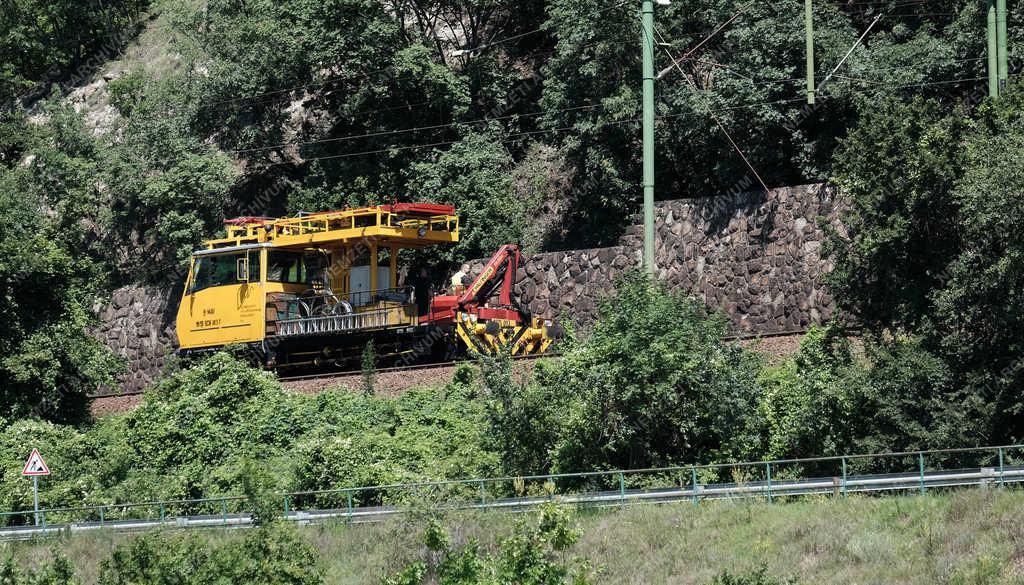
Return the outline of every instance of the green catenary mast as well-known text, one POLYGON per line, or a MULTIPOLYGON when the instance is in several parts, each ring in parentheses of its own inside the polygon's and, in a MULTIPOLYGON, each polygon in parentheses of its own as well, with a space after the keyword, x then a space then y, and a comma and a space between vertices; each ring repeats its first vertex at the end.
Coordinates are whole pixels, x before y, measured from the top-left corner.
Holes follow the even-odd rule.
POLYGON ((642 5, 643 84, 643 116, 642 141, 643 175, 644 231, 643 263, 647 274, 655 275, 654 242, 654 74, 654 0, 643 0, 642 5))

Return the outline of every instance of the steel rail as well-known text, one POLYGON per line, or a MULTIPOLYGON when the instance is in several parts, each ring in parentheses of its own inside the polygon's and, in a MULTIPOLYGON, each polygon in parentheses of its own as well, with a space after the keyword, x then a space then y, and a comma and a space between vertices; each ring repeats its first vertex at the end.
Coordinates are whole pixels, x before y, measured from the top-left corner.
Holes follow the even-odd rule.
MULTIPOLYGON (((692 502, 695 506, 701 501, 751 499, 828 495, 843 497, 851 493, 904 492, 922 492, 927 489, 973 486, 982 487, 1024 483, 1024 465, 999 469, 984 467, 963 469, 954 471, 908 472, 840 477, 822 477, 711 484, 696 484, 685 487, 677 486, 646 489, 627 489, 506 498, 478 502, 464 501, 436 505, 434 509, 444 511, 467 510, 494 510, 510 512, 522 512, 550 502, 560 505, 571 505, 585 507, 621 507, 640 504, 662 504, 692 502)), ((104 530, 134 532, 165 528, 187 529, 206 528, 242 528, 252 526, 254 521, 249 513, 224 513, 218 514, 163 516, 159 519, 132 519, 59 523, 40 526, 20 526, 0 528, 0 540, 22 540, 104 530)), ((283 518, 301 525, 340 521, 355 523, 378 522, 414 509, 388 505, 378 506, 285 511, 283 518)))
MULTIPOLYGON (((381 374, 444 368, 456 366, 463 363, 475 363, 471 358, 459 360, 403 366, 374 369, 374 374, 381 374)), ((341 372, 328 372, 297 376, 279 377, 278 380, 282 382, 323 379, 343 378, 362 375, 361 369, 341 372)), ((512 361, 526 361, 551 357, 561 357, 561 353, 554 352, 534 355, 513 356, 512 361)))
MULTIPOLYGON (((374 369, 375 375, 379 374, 398 373, 403 372, 446 368, 456 366, 462 363, 474 363, 472 359, 468 359, 449 361, 382 368, 374 369)), ((323 372, 304 375, 278 377, 279 382, 291 382, 313 380, 343 379, 362 375, 362 370, 348 370, 339 372, 323 372)), ((142 395, 146 390, 135 390, 126 392, 111 392, 90 394, 86 397, 90 399, 115 398, 126 396, 142 395)), ((524 361, 563 356, 558 351, 535 355, 513 356, 512 361, 524 361)))

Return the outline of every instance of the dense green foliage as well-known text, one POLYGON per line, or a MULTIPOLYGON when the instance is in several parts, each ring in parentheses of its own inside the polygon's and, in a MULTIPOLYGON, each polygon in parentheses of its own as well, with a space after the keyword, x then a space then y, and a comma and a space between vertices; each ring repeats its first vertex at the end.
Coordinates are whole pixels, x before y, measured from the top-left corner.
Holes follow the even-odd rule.
MULTIPOLYGON (((150 31, 164 28, 164 51, 181 57, 172 68, 141 63, 112 75, 98 104, 116 112, 109 127, 96 128, 62 99, 69 85, 80 85, 146 26, 136 24, 148 1, 46 2, 12 0, 0 18, 0 510, 29 508, 29 484, 16 475, 29 444, 43 449, 56 473, 42 482, 44 507, 244 494, 260 528, 211 548, 182 537, 147 535, 120 547, 103 564, 99 583, 320 583, 323 576, 311 547, 277 523, 281 492, 504 474, 549 473, 1020 442, 1024 435, 1024 251, 1019 235, 1024 215, 1024 93, 1012 89, 999 101, 981 99, 983 3, 958 1, 814 3, 819 82, 880 11, 885 15, 819 96, 816 109, 802 103, 803 23, 800 4, 680 0, 658 9, 659 66, 657 140, 659 197, 699 196, 760 187, 728 136, 732 136, 769 186, 832 179, 851 206, 827 251, 836 265, 828 281, 838 302, 865 330, 856 343, 837 325, 812 329, 796 354, 773 365, 723 338, 727 323, 699 303, 631 273, 600 306, 600 321, 556 363, 540 364, 529 378, 513 375, 506 357, 483 361, 478 374, 462 369, 452 383, 391 398, 374 395, 372 345, 364 353, 364 393, 333 391, 313 397, 285 393, 274 379, 221 354, 160 382, 136 411, 84 424, 83 393, 111 380, 118 361, 87 333, 91 308, 112 286, 137 281, 176 283, 188 252, 230 215, 273 215, 397 200, 453 202, 463 218, 459 245, 402 259, 445 266, 515 241, 534 251, 610 243, 636 207, 639 193, 639 59, 636 5, 580 0, 517 3, 341 0, 264 0, 155 3, 150 31), (670 61, 700 43, 701 49, 670 70, 670 61), (701 40, 740 9, 740 15, 706 43, 701 40)), ((565 558, 577 536, 560 509, 547 508, 488 553, 473 541, 456 543, 436 524, 426 532, 424 557, 386 583, 587 583, 590 573, 565 558)), ((30 585, 76 583, 69 563, 59 557, 37 573, 0 565, 0 582, 30 585)), ((714 585, 781 584, 763 570, 716 577, 714 585)), ((405 495, 383 488, 353 494, 355 504, 400 503, 405 495)), ((343 506, 343 496, 318 495, 301 505, 343 506)), ((1011 27, 1011 51, 1024 39, 1019 27, 1011 27)), ((983 558, 970 575, 991 573, 983 558)))
MULTIPOLYGON (((495 450, 501 452, 506 472, 536 474, 666 466, 741 460, 776 459, 931 449, 991 444, 993 428, 984 424, 1005 416, 985 394, 960 382, 954 367, 918 336, 864 336, 855 347, 840 325, 810 329, 798 352, 773 365, 764 364, 756 353, 722 341, 724 323, 688 299, 634 274, 617 284, 618 293, 602 301, 599 321, 590 335, 568 350, 560 363, 539 366, 530 380, 517 380, 501 360, 483 364, 482 381, 495 450)), ((869 469, 879 469, 880 461, 859 462, 869 469)))
POLYGON ((856 352, 840 328, 811 329, 802 342, 799 352, 760 373, 761 392, 758 421, 761 426, 766 458, 782 459, 800 457, 918 450, 988 444, 988 439, 976 425, 991 416, 991 408, 970 391, 954 385, 949 367, 923 347, 919 339, 908 338, 882 341, 870 336, 863 339, 864 351, 856 352))
MULTIPOLYGON (((45 3, 15 0, 0 14, 0 102, 8 106, 17 94, 35 115, 7 106, 0 120, 0 189, 23 200, 11 213, 44 229, 4 231, 1 246, 33 251, 42 278, 22 282, 20 265, 0 265, 8 293, 0 312, 20 315, 4 334, 4 399, 19 414, 93 386, 111 371, 102 352, 77 332, 88 322, 86 309, 111 286, 134 281, 177 282, 187 252, 231 215, 271 215, 408 199, 455 203, 464 218, 460 244, 402 260, 445 267, 514 240, 529 249, 554 249, 606 243, 616 239, 639 201, 639 48, 635 5, 589 0, 449 3, 426 0, 230 1, 45 3), (87 115, 109 106, 117 113, 95 128, 60 100, 67 87, 47 85, 56 77, 81 85, 141 32, 166 59, 135 58, 81 106, 87 115)), ((849 240, 834 246, 837 269, 831 283, 840 302, 876 333, 894 326, 945 369, 936 401, 950 388, 972 387, 976 402, 995 405, 979 436, 995 442, 1017 438, 1019 354, 1015 252, 1014 232, 1019 96, 994 106, 981 99, 984 67, 983 5, 967 1, 814 3, 819 83, 880 12, 884 15, 821 91, 817 108, 803 104, 803 21, 800 3, 751 3, 697 0, 659 6, 657 169, 659 197, 699 196, 760 187, 722 128, 736 140, 757 172, 771 186, 834 178, 852 197, 849 240), (672 59, 700 47, 672 69, 672 59)), ((621 421, 576 413, 598 427, 576 429, 581 446, 595 440, 608 454, 570 458, 568 442, 559 449, 567 465, 665 459, 628 453, 662 441, 662 427, 674 428, 669 444, 716 459, 719 430, 693 443, 694 430, 727 415, 727 410, 679 420, 687 406, 670 393, 705 386, 699 378, 662 380, 618 405, 633 413, 621 421), (639 417, 653 430, 623 435, 600 426, 616 422, 635 428, 639 417), (659 404, 645 413, 629 407, 630 400, 659 404)), ((584 378, 590 401, 605 399, 608 386, 659 376, 676 364, 637 364, 613 373, 596 366, 584 378)), ((725 355, 714 384, 749 388, 749 365, 725 355)), ((43 412, 67 420, 79 417, 68 401, 43 412)), ((1011 63, 1024 35, 1010 26, 1011 63)), ((1011 5, 1010 22, 1019 20, 1022 8, 1011 5)), ((595 355, 615 348, 609 337, 595 355)), ((579 369, 601 364, 582 358, 579 369)))
POLYGON ((698 303, 633 273, 618 283, 618 293, 600 302, 599 320, 593 331, 556 366, 539 371, 534 381, 526 384, 489 384, 497 406, 493 414, 508 468, 541 474, 550 467, 556 471, 571 472, 604 468, 616 469, 664 466, 697 460, 732 460, 741 455, 752 421, 757 395, 755 355, 721 341, 727 325, 719 315, 710 315, 698 303))
POLYGON ((834 238, 831 247, 837 270, 828 278, 840 304, 863 322, 880 342, 879 349, 893 364, 893 376, 876 400, 917 401, 915 425, 942 445, 999 444, 1017 442, 1024 436, 1021 365, 1020 357, 1024 349, 1020 284, 1024 276, 1016 232, 1024 183, 1018 170, 1021 161, 1018 147, 1024 140, 1024 95, 1012 90, 998 101, 988 102, 971 117, 960 110, 948 112, 937 102, 887 103, 852 131, 839 150, 837 183, 850 195, 851 209, 847 219, 848 233, 834 238), (913 351, 909 351, 903 339, 912 339, 913 351))
POLYGON ((43 169, 38 182, 27 179, 32 169, 20 167, 6 174, 0 165, 0 339, 0 410, 13 419, 33 415, 66 422, 82 416, 86 393, 101 383, 110 383, 117 364, 106 347, 90 337, 85 330, 92 320, 90 309, 103 290, 102 270, 93 260, 78 253, 60 216, 44 215, 39 210, 58 204, 47 196, 59 187, 59 182, 47 180, 58 174, 81 176, 93 171, 76 159, 78 152, 89 150, 88 144, 77 143, 79 135, 65 129, 61 122, 75 123, 56 114, 60 119, 37 139, 65 146, 65 151, 51 150, 33 162, 34 169, 43 169))
MULTIPOLYGON (((341 390, 312 397, 288 393, 271 377, 222 354, 166 380, 153 389, 140 407, 124 415, 105 417, 87 430, 30 420, 10 422, 0 438, 0 459, 3 468, 0 509, 31 508, 31 488, 18 474, 25 444, 41 448, 55 474, 41 483, 41 496, 45 506, 84 502, 92 504, 192 498, 273 491, 329 489, 455 477, 496 475, 498 456, 484 448, 483 406, 466 398, 467 389, 455 383, 444 388, 415 390, 395 399, 360 395, 341 390)), ((366 494, 356 501, 384 497, 379 494, 366 494)))
MULTIPOLYGON (((104 172, 81 181, 101 190, 105 200, 89 218, 114 240, 100 255, 124 278, 166 279, 180 249, 217 230, 217 220, 231 213, 274 214, 400 199, 454 202, 465 215, 465 238, 445 260, 485 255, 495 244, 518 240, 530 247, 575 247, 614 240, 638 200, 639 60, 635 7, 592 0, 451 3, 414 0, 385 4, 359 0, 255 2, 157 3, 151 12, 164 30, 162 51, 181 55, 180 67, 140 63, 108 84, 107 99, 122 116, 98 138, 104 172), (142 245, 158 262, 152 269, 124 244, 142 245), (243 163, 233 175, 211 150, 220 150, 243 163), (120 216, 108 225, 100 216, 112 210, 120 216)), ((830 175, 835 145, 851 126, 872 118, 877 101, 923 95, 975 103, 983 64, 982 5, 951 0, 911 7, 900 1, 815 5, 816 48, 820 76, 843 56, 879 9, 886 15, 822 92, 820 108, 802 104, 803 20, 800 4, 756 3, 740 10, 730 1, 677 2, 658 9, 659 70, 727 20, 730 24, 659 81, 658 184, 664 197, 701 196, 732 189, 757 189, 757 182, 718 125, 737 137, 749 160, 771 186, 818 180, 830 175)), ((125 26, 144 2, 88 3, 85 18, 69 19, 69 7, 21 1, 0 25, 7 47, 27 46, 8 67, 18 79, 39 80, 51 61, 71 65, 101 50, 109 35, 129 40, 136 30, 125 26)), ((22 139, 4 122, 0 150, 11 150, 22 139)), ((1021 33, 1011 26, 1011 51, 1021 33)), ((1011 5, 1011 21, 1021 8, 1011 5)))
MULTIPOLYGON (((43 506, 187 499, 246 493, 251 502, 232 502, 232 507, 257 507, 260 519, 275 517, 281 503, 262 494, 397 484, 429 480, 652 467, 747 460, 935 448, 987 441, 979 421, 993 419, 993 408, 968 387, 954 385, 955 374, 917 338, 866 340, 864 351, 855 350, 837 327, 811 330, 796 355, 766 367, 757 353, 722 339, 725 323, 690 300, 633 272, 617 284, 617 293, 601 302, 599 322, 588 336, 566 347, 561 361, 538 364, 531 376, 513 375, 508 358, 483 361, 477 373, 466 366, 445 387, 413 389, 395 398, 341 389, 310 396, 285 392, 274 378, 221 353, 160 382, 137 409, 78 428, 31 420, 8 421, 0 441, 0 509, 29 509, 31 487, 15 473, 29 443, 43 450, 57 473, 43 482, 43 506), (677 326, 661 327, 667 318, 677 326)), ((351 493, 354 504, 439 501, 457 494, 476 498, 475 486, 452 486, 419 494, 383 487, 351 493)), ((297 506, 344 506, 346 494, 321 494, 293 502, 297 506)), ((878 462, 867 462, 865 469, 878 469, 878 462)))
MULTIPOLYGON (((879 11, 886 14, 822 92, 817 109, 802 104, 802 19, 800 3, 754 3, 659 81, 658 192, 673 197, 755 188, 757 183, 719 126, 737 136, 751 163, 771 186, 831 178, 851 203, 843 234, 835 234, 828 251, 837 266, 828 281, 837 300, 866 329, 862 350, 835 327, 811 331, 797 355, 766 368, 752 352, 720 341, 727 324, 698 303, 631 274, 601 306, 600 322, 556 364, 541 365, 531 379, 517 379, 503 358, 482 365, 480 376, 394 398, 374 397, 368 348, 364 397, 335 392, 312 398, 285 394, 274 381, 221 356, 161 382, 137 411, 80 427, 83 392, 109 381, 117 360, 85 334, 92 305, 112 286, 133 281, 176 282, 189 249, 218 230, 225 216, 275 214, 408 199, 455 203, 465 228, 459 246, 402 259, 444 266, 516 240, 531 249, 576 247, 613 241, 638 201, 639 56, 634 6, 579 0, 517 3, 341 0, 211 1, 198 11, 193 3, 158 3, 153 9, 167 51, 181 56, 173 68, 139 63, 106 84, 106 102, 117 111, 109 128, 92 129, 57 89, 29 112, 5 107, 0 129, 0 398, 5 420, 0 457, 15 467, 28 441, 51 448, 53 461, 70 472, 45 484, 47 501, 100 503, 278 489, 314 489, 498 473, 538 473, 1016 442, 1023 438, 1024 270, 1020 240, 1024 95, 1011 89, 998 101, 982 99, 977 82, 984 70, 980 3, 814 3, 819 71, 838 61, 879 11)), ((40 82, 84 73, 133 36, 141 2, 40 3, 21 0, 0 16, 0 98, 6 104, 40 82)), ((680 1, 658 9, 659 46, 678 57, 737 11, 734 2, 680 1)), ((6 474, 0 496, 8 509, 27 506, 26 488, 6 474)), ((390 497, 377 491, 357 496, 368 501, 390 497)), ((1011 49, 1023 38, 1011 27, 1011 49)))

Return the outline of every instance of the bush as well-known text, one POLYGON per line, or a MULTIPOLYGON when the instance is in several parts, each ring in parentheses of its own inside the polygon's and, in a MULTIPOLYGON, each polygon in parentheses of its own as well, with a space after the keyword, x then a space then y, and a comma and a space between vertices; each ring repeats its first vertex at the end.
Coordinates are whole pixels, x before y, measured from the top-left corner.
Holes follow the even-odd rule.
MULTIPOLYGON (((41 504, 45 507, 196 498, 247 493, 257 501, 261 517, 273 517, 282 503, 265 495, 300 489, 330 489, 388 483, 497 475, 498 455, 487 447, 483 404, 471 398, 465 385, 408 391, 398 398, 358 395, 341 388, 312 397, 285 392, 271 374, 257 370, 222 352, 160 382, 134 411, 101 419, 96 425, 82 430, 36 421, 13 421, 0 437, 0 460, 6 469, 19 469, 27 456, 25 445, 39 446, 55 474, 41 481, 41 504)), ((6 510, 31 508, 31 484, 13 473, 0 476, 0 507, 6 510)), ((375 502, 387 494, 374 494, 375 502)))
POLYGON ((0 582, 4 585, 79 585, 80 581, 74 576, 74 568, 66 558, 58 552, 54 551, 52 560, 38 571, 21 571, 12 558, 8 558, 0 567, 0 582))
POLYGON ((531 378, 522 380, 513 375, 511 357, 503 354, 494 358, 482 357, 480 363, 482 394, 487 397, 487 417, 491 431, 487 436, 488 446, 501 453, 504 473, 515 475, 536 475, 546 473, 551 467, 551 451, 562 436, 562 414, 571 402, 572 396, 554 390, 550 382, 551 367, 545 362, 537 362, 531 378))
MULTIPOLYGON (((82 126, 66 120, 65 112, 47 112, 53 119, 45 140, 64 144, 68 152, 38 151, 32 163, 9 169, 0 168, 0 282, 4 282, 0 296, 0 411, 13 419, 33 416, 66 423, 80 423, 89 417, 85 395, 101 384, 111 384, 120 362, 108 348, 85 331, 95 320, 90 310, 102 286, 103 272, 67 233, 75 231, 51 213, 41 213, 41 209, 57 209, 75 214, 78 210, 66 208, 67 201, 57 201, 59 195, 94 174, 97 169, 76 156, 90 151, 89 144, 81 144, 82 126)), ((96 200, 95 189, 84 188, 75 192, 83 200, 96 200)))
POLYGON ((754 418, 758 393, 757 372, 758 356, 722 339, 728 330, 724 316, 708 313, 704 305, 634 272, 617 282, 615 294, 599 302, 599 318, 591 335, 568 353, 546 382, 552 395, 565 394, 569 406, 556 417, 564 423, 553 451, 553 468, 564 472, 665 466, 692 462, 734 459, 756 441, 754 418))
POLYGON ((545 504, 533 519, 518 522, 512 534, 500 541, 497 552, 490 554, 482 553, 478 542, 471 540, 461 547, 452 546, 450 536, 434 521, 429 522, 424 535, 424 559, 413 562, 403 570, 384 580, 384 585, 417 585, 431 583, 442 585, 487 585, 512 582, 518 585, 561 585, 567 583, 586 585, 591 582, 589 565, 584 560, 564 561, 564 553, 578 541, 579 533, 572 525, 572 517, 568 511, 553 504, 545 504))
POLYGON ((243 539, 230 539, 220 542, 204 542, 193 535, 168 536, 156 533, 142 535, 115 549, 109 558, 102 562, 98 585, 130 585, 142 583, 149 585, 205 585, 209 583, 242 583, 256 585, 316 585, 324 581, 315 549, 301 539, 293 526, 275 524, 247 531, 243 539))
POLYGON ((708 585, 795 585, 798 581, 789 578, 783 579, 773 577, 768 574, 767 566, 763 565, 759 569, 743 573, 735 574, 725 571, 714 578, 708 585))
POLYGON ((810 456, 827 456, 847 454, 852 442, 855 400, 852 394, 851 380, 856 374, 854 359, 849 342, 840 328, 833 327, 813 327, 802 340, 798 353, 774 367, 766 368, 759 377, 764 390, 760 399, 759 410, 765 426, 765 458, 774 459, 810 456))

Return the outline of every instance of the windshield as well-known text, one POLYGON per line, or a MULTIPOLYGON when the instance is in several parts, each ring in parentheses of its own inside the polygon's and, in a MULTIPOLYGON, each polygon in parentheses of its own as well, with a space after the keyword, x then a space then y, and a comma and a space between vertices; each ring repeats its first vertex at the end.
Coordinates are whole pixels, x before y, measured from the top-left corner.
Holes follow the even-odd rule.
MULTIPOLYGON (((239 283, 239 266, 245 264, 240 261, 246 258, 246 253, 212 255, 197 257, 193 267, 192 291, 195 292, 207 288, 239 283)), ((243 272, 241 281, 249 280, 259 282, 259 251, 252 251, 248 253, 249 279, 243 272)))

